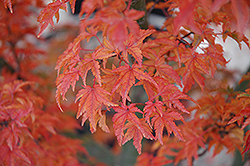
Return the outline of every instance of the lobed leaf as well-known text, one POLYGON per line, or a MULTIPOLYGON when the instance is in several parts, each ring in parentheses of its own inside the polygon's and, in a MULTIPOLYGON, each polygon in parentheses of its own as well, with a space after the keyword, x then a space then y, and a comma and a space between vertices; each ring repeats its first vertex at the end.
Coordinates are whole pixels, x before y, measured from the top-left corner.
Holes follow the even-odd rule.
POLYGON ((117 104, 115 104, 109 100, 108 96, 111 94, 105 90, 98 85, 93 84, 93 87, 89 86, 84 86, 84 89, 82 89, 77 93, 75 101, 79 100, 77 116, 78 119, 81 115, 82 117, 82 126, 88 118, 89 122, 90 120, 90 128, 92 133, 96 131, 96 129, 97 121, 100 120, 99 123, 101 127, 105 131, 109 131, 104 123, 103 115, 101 113, 101 109, 102 105, 106 106, 106 107, 110 106, 114 106, 117 104))
POLYGON ((56 1, 49 3, 40 13, 37 19, 37 20, 39 23, 40 30, 38 34, 38 37, 40 37, 43 32, 47 27, 50 23, 53 28, 54 26, 53 16, 54 18, 55 16, 57 23, 59 20, 59 10, 61 9, 67 11, 67 5, 63 2, 59 0, 56 0, 56 1))

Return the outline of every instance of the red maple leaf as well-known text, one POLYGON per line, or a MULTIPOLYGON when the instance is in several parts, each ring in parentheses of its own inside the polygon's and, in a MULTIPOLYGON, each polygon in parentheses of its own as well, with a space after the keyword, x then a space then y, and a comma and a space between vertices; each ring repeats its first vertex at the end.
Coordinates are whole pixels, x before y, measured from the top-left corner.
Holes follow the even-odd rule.
POLYGON ((172 84, 167 83, 165 80, 165 79, 159 77, 155 77, 155 81, 156 79, 159 86, 159 91, 157 95, 154 97, 161 96, 162 98, 162 102, 167 106, 170 108, 172 108, 173 107, 178 109, 181 110, 181 111, 189 114, 189 113, 186 109, 184 105, 180 102, 181 99, 190 100, 196 103, 194 100, 187 95, 180 91, 180 89, 172 84))
POLYGON ((244 140, 244 145, 245 147, 244 152, 243 150, 241 154, 243 154, 247 152, 248 150, 249 152, 250 146, 250 130, 248 130, 245 135, 244 140))
POLYGON ((154 104, 152 101, 150 101, 146 102, 146 106, 144 108, 144 113, 146 121, 154 128, 156 133, 156 137, 162 145, 163 143, 163 138, 162 140, 163 134, 163 130, 165 126, 169 134, 174 133, 175 136, 180 140, 184 141, 184 139, 179 128, 176 125, 174 121, 176 120, 180 120, 183 122, 184 122, 184 118, 178 113, 174 111, 171 111, 171 109, 167 110, 162 102, 157 100, 154 104))
POLYGON ((232 122, 238 121, 239 124, 241 124, 241 121, 242 123, 244 118, 244 122, 241 128, 243 129, 250 124, 250 107, 247 107, 243 109, 231 119, 228 123, 229 124, 234 123, 232 122))
MULTIPOLYGON (((177 15, 177 16, 174 20, 174 34, 176 35, 178 32, 181 26, 185 26, 189 27, 192 31, 196 32, 200 32, 198 31, 195 25, 194 18, 194 10, 198 1, 199 0, 195 0, 191 1, 182 1, 178 3, 180 11, 177 15)), ((174 3, 173 5, 175 5, 174 3)))
POLYGON ((183 92, 187 92, 191 87, 194 83, 195 80, 203 91, 204 86, 204 82, 205 78, 201 75, 204 74, 209 74, 209 72, 206 61, 206 56, 203 54, 199 54, 196 52, 191 52, 190 50, 190 52, 186 54, 181 57, 181 61, 185 64, 185 67, 181 68, 181 70, 184 70, 182 75, 183 83, 184 87, 183 92))
POLYGON ((144 137, 148 139, 154 139, 154 137, 151 132, 153 131, 151 129, 145 121, 144 119, 139 119, 139 121, 127 121, 129 122, 125 124, 124 130, 127 130, 123 139, 123 140, 122 144, 126 144, 125 143, 133 138, 133 144, 137 150, 139 154, 141 154, 141 150, 142 146, 141 142, 143 138, 144 137))
POLYGON ((140 27, 139 26, 136 22, 136 20, 144 16, 144 11, 138 11, 134 9, 126 10, 124 10, 126 5, 125 5, 124 1, 114 1, 113 4, 111 2, 110 7, 105 7, 98 11, 95 16, 94 19, 88 20, 87 20, 85 25, 83 25, 83 28, 87 26, 88 25, 103 24, 105 28, 104 29, 104 34, 107 34, 108 38, 116 44, 119 50, 125 50, 125 46, 124 43, 128 38, 128 34, 131 33, 135 36, 139 38, 140 30, 139 32, 140 27), (119 5, 117 6, 111 6, 113 5, 119 5))
POLYGON ((249 5, 248 5, 246 0, 236 1, 238 0, 231 0, 231 6, 232 12, 235 17, 237 23, 236 25, 236 29, 240 34, 241 38, 240 36, 241 39, 243 35, 244 34, 248 23, 249 23, 250 17, 249 9, 249 5))
POLYGON ((97 61, 93 58, 93 54, 87 54, 89 55, 85 55, 84 59, 83 59, 79 62, 77 68, 78 66, 80 76, 82 77, 83 83, 86 87, 86 79, 88 71, 91 70, 92 73, 95 77, 100 86, 101 86, 101 82, 100 69, 99 71, 100 66, 98 61, 97 61))
POLYGON ((137 37, 134 36, 136 35, 130 34, 128 39, 125 43, 126 48, 122 56, 123 56, 126 61, 129 62, 128 59, 128 54, 131 54, 135 59, 138 62, 139 66, 142 66, 142 61, 143 57, 142 52, 140 47, 143 43, 143 40, 147 37, 151 35, 154 31, 155 30, 142 30, 142 28, 139 32, 139 36, 137 37))
POLYGON ((162 58, 156 60, 155 65, 155 67, 156 71, 155 76, 161 76, 159 77, 163 78, 167 80, 171 80, 172 82, 172 80, 180 86, 182 86, 180 76, 176 73, 178 72, 174 71, 172 67, 165 62, 165 58, 164 57, 160 57, 162 58))
POLYGON ((116 113, 113 117, 113 124, 115 132, 116 138, 117 136, 118 143, 120 146, 128 141, 133 138, 134 140, 134 145, 136 148, 139 154, 141 153, 141 141, 143 137, 150 139, 154 139, 154 137, 151 133, 151 130, 149 126, 144 122, 137 117, 135 113, 140 113, 142 114, 143 112, 137 108, 135 104, 132 104, 128 106, 122 104, 122 107, 118 106, 114 107, 112 107, 116 112, 116 113), (127 129, 127 130, 124 136, 124 131, 127 129))
POLYGON ((115 55, 119 54, 120 51, 118 49, 115 44, 111 41, 110 41, 105 37, 104 36, 103 43, 103 47, 100 48, 93 53, 93 57, 96 59, 105 59, 115 55))
POLYGON ((116 82, 112 89, 111 93, 115 92, 119 87, 119 93, 121 94, 123 102, 124 105, 126 101, 126 99, 130 100, 128 96, 128 94, 131 88, 135 83, 135 78, 137 78, 139 80, 145 80, 149 82, 155 86, 156 87, 158 87, 157 83, 155 82, 151 76, 139 69, 139 66, 136 64, 132 64, 134 65, 130 66, 127 64, 123 65, 125 66, 121 66, 113 70, 112 72, 113 72, 120 76, 119 77, 116 81, 116 82))
MULTIPOLYGON (((202 134, 197 134, 200 132, 193 130, 197 128, 194 128, 193 125, 195 125, 194 121, 191 121, 191 122, 186 124, 182 129, 184 136, 186 140, 184 143, 184 146, 182 146, 183 150, 182 148, 176 155, 175 162, 175 164, 179 162, 184 158, 187 158, 188 165, 191 166, 192 164, 193 159, 197 159, 198 157, 198 150, 201 146, 204 149, 206 149, 205 145, 204 141, 205 143, 204 137, 203 139, 202 134)), ((195 122, 199 123, 199 121, 195 121, 195 122)), ((198 126, 197 123, 196 125, 198 126)))
POLYGON ((217 44, 216 43, 213 47, 209 47, 205 49, 205 54, 207 54, 206 61, 208 62, 209 68, 210 68, 212 77, 213 77, 215 72, 217 69, 217 64, 219 64, 223 67, 225 67, 227 62, 223 55, 223 49, 221 45, 217 44))
POLYGON ((75 68, 74 68, 70 71, 64 72, 64 73, 59 75, 56 80, 56 84, 57 88, 56 93, 56 101, 61 111, 63 111, 60 104, 60 97, 61 95, 63 100, 67 100, 65 96, 66 93, 70 87, 71 85, 73 92, 75 89, 75 85, 76 83, 79 79, 79 70, 78 70, 75 68))
POLYGON ((67 11, 67 7, 66 3, 59 0, 56 0, 56 1, 49 3, 40 13, 37 19, 37 20, 39 23, 40 30, 38 36, 39 38, 43 32, 47 27, 50 23, 52 27, 54 27, 54 23, 53 18, 55 16, 57 23, 59 20, 59 10, 61 9, 67 11))
POLYGON ((151 122, 153 125, 156 133, 156 137, 162 145, 163 143, 162 137, 163 135, 163 130, 165 126, 166 128, 168 133, 171 134, 173 133, 179 140, 184 141, 184 137, 182 136, 181 131, 176 125, 174 121, 176 120, 180 120, 183 122, 184 122, 184 118, 178 113, 173 111, 168 110, 168 111, 159 110, 157 111, 161 113, 158 113, 154 114, 153 118, 152 118, 151 122))
POLYGON ((85 0, 82 2, 81 9, 81 10, 79 14, 79 17, 83 17, 81 16, 86 13, 87 17, 91 15, 96 9, 101 8, 104 6, 104 2, 101 0, 94 0, 96 1, 90 0, 85 0))

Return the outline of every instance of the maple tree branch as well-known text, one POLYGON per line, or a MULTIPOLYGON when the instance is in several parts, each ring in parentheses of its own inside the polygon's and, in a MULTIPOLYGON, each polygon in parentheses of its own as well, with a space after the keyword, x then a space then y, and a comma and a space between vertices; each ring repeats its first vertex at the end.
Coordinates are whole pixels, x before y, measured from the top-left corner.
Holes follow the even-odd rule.
POLYGON ((193 32, 189 32, 189 33, 185 35, 182 37, 181 38, 183 39, 187 37, 192 34, 195 34, 193 32))
POLYGON ((166 17, 167 18, 171 17, 169 16, 171 15, 167 12, 166 11, 165 9, 161 9, 163 13, 166 17))

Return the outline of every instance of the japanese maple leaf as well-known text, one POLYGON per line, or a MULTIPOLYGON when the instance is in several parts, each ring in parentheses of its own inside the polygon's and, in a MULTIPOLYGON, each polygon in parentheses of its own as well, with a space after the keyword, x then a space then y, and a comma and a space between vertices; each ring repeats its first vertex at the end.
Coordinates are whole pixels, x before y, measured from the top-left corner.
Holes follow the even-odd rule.
POLYGON ((184 137, 182 135, 181 131, 176 125, 174 121, 176 120, 180 120, 183 122, 184 122, 184 118, 178 113, 173 111, 168 110, 168 111, 162 112, 162 114, 158 114, 158 113, 154 115, 151 121, 154 127, 156 135, 156 137, 162 145, 163 143, 163 138, 162 140, 163 134, 163 130, 165 126, 169 134, 171 134, 173 133, 179 140, 184 141, 184 137))
POLYGON ((118 49, 115 44, 111 41, 110 41, 105 37, 104 36, 103 43, 103 47, 100 48, 93 53, 93 57, 96 59, 105 59, 115 55, 119 54, 120 51, 118 49))
POLYGON ((216 44, 212 47, 210 47, 206 48, 206 52, 207 56, 206 58, 209 63, 210 68, 212 77, 213 77, 215 72, 217 68, 217 64, 219 64, 224 67, 225 67, 227 62, 223 55, 223 49, 221 45, 217 44, 216 44))
POLYGON ((118 106, 114 107, 112 107, 116 112, 112 119, 115 132, 116 137, 117 136, 118 143, 121 147, 123 140, 124 134, 124 130, 125 124, 127 120, 134 121, 134 123, 140 124, 139 119, 135 114, 135 112, 142 113, 135 105, 136 104, 132 104, 128 106, 122 104, 122 107, 118 106))
POLYGON ((94 0, 96 1, 90 0, 85 0, 82 2, 81 9, 79 15, 79 17, 83 17, 82 16, 85 12, 87 16, 90 16, 96 9, 101 8, 104 6, 104 1, 100 0, 94 0))
POLYGON ((100 69, 99 71, 100 67, 99 62, 97 61, 93 58, 93 54, 87 54, 89 55, 85 55, 85 56, 78 64, 77 68, 79 69, 79 73, 82 78, 83 82, 83 83, 86 87, 86 79, 88 71, 91 70, 92 73, 95 77, 100 86, 101 86, 101 82, 100 69))
MULTIPOLYGON (((5 143, 6 141, 6 143, 11 151, 16 147, 18 146, 18 144, 19 138, 22 132, 19 127, 7 127, 9 128, 4 128, 1 132, 0 145, 2 145, 4 141, 5 143)), ((12 123, 12 126, 14 126, 14 123, 12 123)))
POLYGON ((98 19, 100 20, 107 25, 108 25, 105 33, 107 34, 109 39, 113 41, 118 46, 119 50, 125 50, 125 46, 124 43, 128 38, 128 36, 129 32, 138 37, 139 35, 139 30, 140 28, 138 24, 135 20, 136 20, 144 16, 144 11, 138 11, 134 9, 126 10, 123 12, 118 9, 114 8, 104 8, 104 9, 99 12, 101 13, 97 13, 98 15, 98 19))
POLYGON ((55 16, 57 23, 59 20, 59 10, 61 9, 67 11, 67 7, 66 3, 59 0, 56 0, 56 1, 49 3, 40 13, 37 19, 37 20, 39 23, 40 30, 38 36, 39 38, 43 32, 47 27, 50 23, 52 27, 54 27, 54 23, 53 18, 55 16))
POLYGON ((60 97, 61 95, 63 100, 67 100, 65 96, 66 93, 70 87, 71 86, 73 91, 74 91, 76 82, 79 80, 79 70, 76 69, 78 68, 74 68, 70 71, 67 71, 59 75, 56 80, 56 84, 57 88, 56 93, 56 101, 61 111, 63 111, 60 104, 60 97))
POLYGON ((205 78, 200 74, 209 74, 208 68, 207 66, 205 57, 207 57, 203 54, 199 54, 195 52, 192 53, 190 52, 181 57, 181 61, 185 64, 184 70, 182 76, 184 87, 183 92, 187 92, 191 87, 195 80, 201 88, 203 91, 204 86, 204 82, 205 78))
POLYGON ((70 69, 76 66, 79 61, 80 63, 80 59, 79 54, 81 50, 80 42, 85 39, 87 39, 87 41, 92 37, 96 35, 97 31, 96 32, 93 28, 89 28, 88 31, 90 32, 85 31, 81 32, 74 40, 73 42, 69 44, 68 48, 60 55, 57 61, 57 64, 55 68, 58 72, 57 71, 58 76, 60 72, 64 67, 64 70, 69 69, 70 69))
POLYGON ((125 143, 133 138, 133 144, 137 150, 140 155, 141 153, 141 149, 142 147, 141 142, 143 138, 144 137, 148 139, 154 139, 154 137, 151 132, 153 131, 151 129, 145 121, 144 119, 139 119, 139 121, 127 121, 129 122, 125 124, 124 130, 127 130, 123 139, 123 140, 122 144, 126 144, 125 143))
POLYGON ((154 114, 160 114, 161 117, 163 113, 162 111, 163 107, 164 104, 161 101, 157 100, 154 104, 152 101, 148 101, 144 104, 146 104, 143 110, 144 111, 144 115, 147 122, 151 127, 152 125, 150 121, 150 119, 153 115, 154 117, 154 114))
POLYGON ((135 59, 138 62, 139 66, 142 66, 142 60, 143 58, 141 48, 141 44, 143 44, 143 40, 147 37, 151 35, 154 31, 155 30, 144 30, 140 29, 139 34, 140 32, 140 37, 138 37, 138 38, 131 34, 130 34, 128 39, 125 43, 126 48, 123 54, 124 58, 128 63, 128 54, 131 54, 135 59))
POLYGON ((168 79, 172 80, 180 86, 182 86, 180 77, 177 73, 177 72, 173 70, 173 69, 170 65, 166 64, 165 59, 164 57, 159 58, 161 59, 156 60, 155 65, 156 70, 157 70, 155 74, 155 76, 159 76, 168 80, 168 79))
POLYGON ((193 121, 190 123, 192 124, 186 124, 184 127, 186 128, 182 130, 184 135, 186 139, 186 140, 184 143, 183 149, 180 150, 177 154, 175 160, 175 164, 177 163, 184 158, 187 158, 188 165, 191 166, 192 164, 193 159, 197 159, 198 157, 198 150, 201 146, 204 150, 206 148, 204 143, 205 141, 202 136, 201 134, 197 134, 200 132, 193 130, 197 128, 193 127, 194 124, 192 123, 193 121))
MULTIPOLYGON (((105 90, 98 85, 94 84, 93 87, 89 86, 84 86, 84 89, 82 89, 77 93, 75 102, 76 101, 79 100, 78 110, 77 117, 78 119, 81 115, 82 117, 82 126, 88 118, 89 122, 90 120, 91 131, 92 133, 96 131, 96 128, 97 122, 99 118, 96 118, 97 114, 100 114, 100 120, 104 120, 102 118, 103 118, 101 114, 101 108, 103 105, 107 107, 109 106, 113 106, 117 105, 113 103, 109 100, 108 96, 111 94, 105 90)), ((103 124, 102 122, 98 122, 102 124, 101 128, 102 127, 103 129, 103 124)))
POLYGON ((126 99, 130 100, 128 96, 128 94, 131 88, 135 83, 135 78, 137 78, 139 80, 145 80, 149 82, 155 86, 158 87, 158 86, 151 76, 139 69, 139 66, 136 64, 132 64, 134 65, 130 66, 127 64, 123 65, 125 66, 121 66, 113 70, 113 72, 119 75, 119 77, 116 81, 111 93, 115 92, 119 87, 119 93, 121 94, 123 102, 124 105, 126 101, 126 99))
POLYGON ((194 19, 195 21, 194 15, 194 11, 196 6, 198 2, 198 0, 193 0, 191 1, 180 1, 179 6, 179 12, 174 20, 174 34, 176 35, 178 32, 181 26, 188 26, 191 30, 195 32, 199 32, 199 31, 195 25, 194 19))
POLYGON ((143 112, 137 108, 135 104, 132 104, 128 106, 122 104, 121 108, 120 106, 112 107, 115 111, 116 113, 113 117, 112 119, 116 137, 117 137, 118 143, 120 146, 128 141, 133 138, 134 138, 134 144, 139 154, 141 153, 141 144, 142 136, 149 139, 154 139, 153 135, 151 134, 151 130, 147 124, 140 121, 140 119, 134 114, 137 112, 142 114, 143 112), (124 136, 124 132, 127 128, 127 132, 124 136))
POLYGON ((120 76, 119 74, 112 72, 112 70, 117 69, 116 68, 113 64, 113 67, 111 71, 111 69, 102 69, 103 73, 104 73, 106 74, 102 76, 103 88, 110 92, 112 91, 113 87, 120 76))
POLYGON ((69 47, 63 52, 64 53, 60 55, 57 61, 57 63, 55 69, 57 70, 57 74, 59 75, 61 70, 64 68, 64 69, 73 68, 80 60, 79 53, 80 49, 79 48, 81 47, 77 47, 76 49, 76 45, 72 43, 70 43, 69 47))
POLYGON ((237 22, 236 27, 237 25, 236 30, 241 34, 239 35, 243 35, 244 34, 250 18, 249 9, 249 5, 248 5, 246 0, 236 1, 238 0, 231 0, 231 4, 232 12, 235 17, 237 22))
POLYGON ((156 79, 159 86, 159 93, 155 96, 161 96, 162 98, 162 102, 167 106, 170 108, 172 108, 173 107, 178 109, 181 110, 181 111, 189 114, 189 113, 185 107, 180 101, 180 99, 190 100, 194 102, 195 102, 194 100, 182 92, 175 86, 173 84, 165 83, 167 82, 163 79, 158 77, 154 78, 156 79))
POLYGON ((32 165, 32 163, 28 155, 27 154, 27 150, 26 150, 23 148, 17 147, 17 146, 13 149, 12 150, 8 147, 5 145, 0 145, 0 149, 1 149, 0 153, 0 157, 1 161, 5 161, 4 164, 9 165, 16 165, 16 163, 20 163, 27 164, 27 163, 31 165, 32 165))
POLYGON ((237 115, 233 117, 228 123, 229 124, 234 123, 232 122, 238 121, 240 125, 240 122, 243 122, 243 119, 246 118, 244 121, 243 126, 242 124, 242 129, 243 129, 248 125, 250 124, 250 107, 247 107, 243 109, 237 114, 235 114, 237 115))
MULTIPOLYGON (((173 57, 168 57, 168 60, 173 60, 177 62, 178 62, 180 68, 181 64, 181 60, 182 54, 185 54, 187 49, 184 44, 180 44, 180 42, 174 38, 169 36, 169 33, 160 33, 158 37, 158 39, 151 41, 150 40, 151 44, 153 42, 158 44, 161 45, 161 48, 159 52, 159 53, 155 56, 159 58, 163 55, 170 51, 175 55, 175 56, 174 60, 173 57)), ((157 60, 159 61, 158 58, 157 60)))

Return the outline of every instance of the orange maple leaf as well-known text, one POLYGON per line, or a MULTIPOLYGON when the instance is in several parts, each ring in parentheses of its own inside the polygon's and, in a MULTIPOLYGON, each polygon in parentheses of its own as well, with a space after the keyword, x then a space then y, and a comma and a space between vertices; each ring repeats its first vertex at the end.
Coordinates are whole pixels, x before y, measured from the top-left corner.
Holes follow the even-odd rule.
POLYGON ((184 141, 184 137, 182 136, 181 131, 176 125, 174 121, 176 120, 180 120, 183 122, 184 122, 184 118, 178 113, 170 110, 165 111, 165 107, 163 103, 162 102, 157 100, 154 104, 152 101, 150 101, 146 102, 146 106, 144 108, 144 113, 146 121, 150 124, 149 125, 154 127, 156 133, 156 137, 162 145, 163 143, 163 138, 162 140, 163 134, 163 130, 165 126, 169 134, 174 133, 174 134, 179 140, 184 141), (151 118, 151 122, 150 120, 151 118))
POLYGON ((77 93, 75 101, 79 100, 78 110, 77 114, 77 118, 80 118, 78 117, 82 116, 82 125, 84 124, 87 119, 89 119, 90 123, 90 129, 92 133, 96 131, 96 127, 98 119, 100 119, 99 125, 101 125, 102 130, 104 126, 105 129, 103 122, 102 123, 104 117, 101 116, 103 116, 101 112, 102 111, 102 107, 103 105, 107 107, 109 106, 113 106, 117 105, 115 104, 109 100, 108 96, 111 95, 111 94, 98 85, 94 83, 93 87, 89 86, 84 86, 84 89, 82 89, 77 93), (100 116, 100 118, 99 118, 95 116, 100 116))

